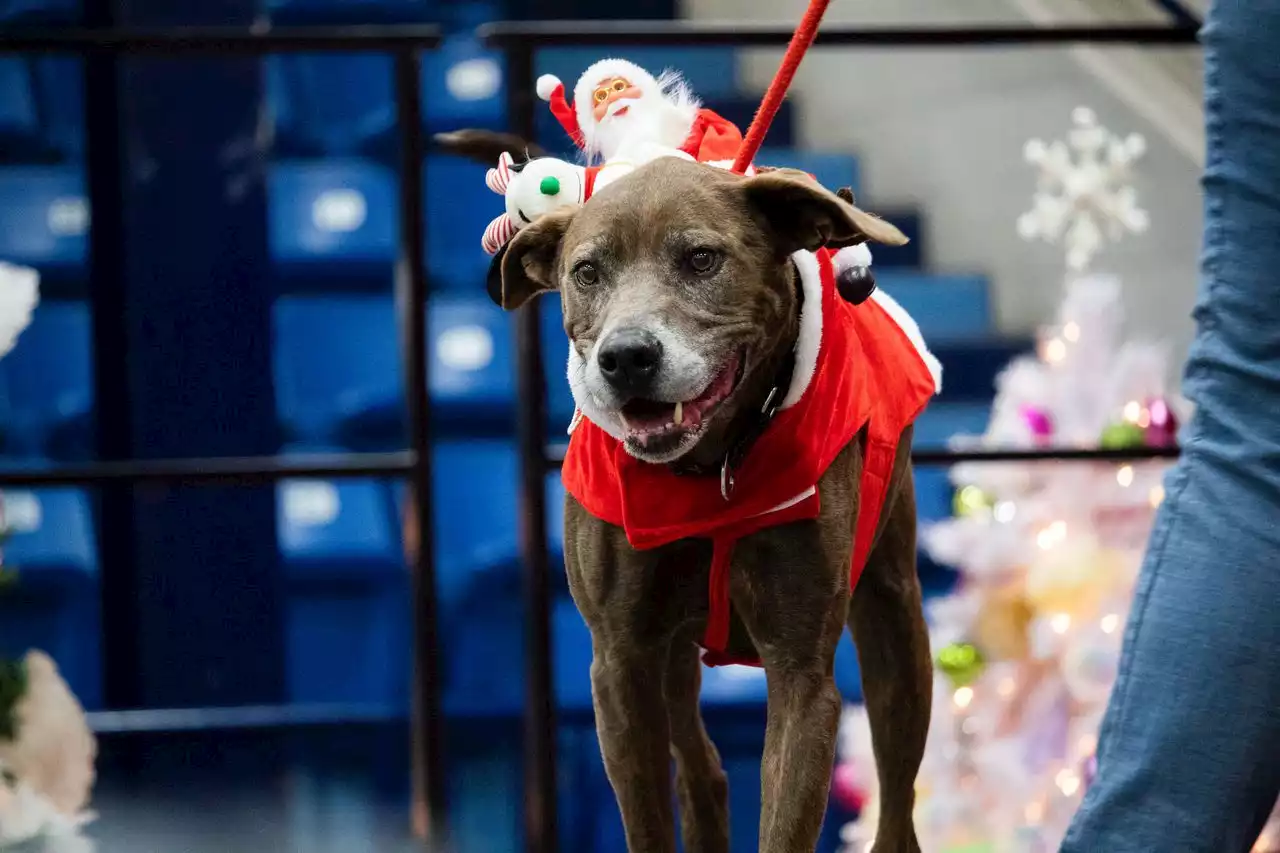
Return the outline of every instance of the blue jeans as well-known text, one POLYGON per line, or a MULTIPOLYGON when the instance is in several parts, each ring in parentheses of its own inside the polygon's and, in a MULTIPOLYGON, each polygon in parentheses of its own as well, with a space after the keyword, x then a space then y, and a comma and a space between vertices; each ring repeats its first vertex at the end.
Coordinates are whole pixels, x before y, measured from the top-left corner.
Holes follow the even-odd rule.
POLYGON ((1119 673, 1100 735, 1099 772, 1061 848, 1062 853, 1236 853, 1250 849, 1280 792, 1280 0, 1217 0, 1205 26, 1207 159, 1204 181, 1205 219, 1201 287, 1195 310, 1197 333, 1185 372, 1184 390, 1198 408, 1184 432, 1184 455, 1169 475, 1131 611, 1119 673))

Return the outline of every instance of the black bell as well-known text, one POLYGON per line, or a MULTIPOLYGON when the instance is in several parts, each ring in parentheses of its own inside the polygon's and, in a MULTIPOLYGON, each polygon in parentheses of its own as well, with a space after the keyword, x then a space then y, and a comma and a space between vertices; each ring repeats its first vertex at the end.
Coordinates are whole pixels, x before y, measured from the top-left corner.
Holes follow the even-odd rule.
POLYGON ((851 304, 860 304, 870 297, 877 287, 873 270, 869 267, 851 267, 840 271, 836 277, 836 284, 838 292, 843 299, 851 304))

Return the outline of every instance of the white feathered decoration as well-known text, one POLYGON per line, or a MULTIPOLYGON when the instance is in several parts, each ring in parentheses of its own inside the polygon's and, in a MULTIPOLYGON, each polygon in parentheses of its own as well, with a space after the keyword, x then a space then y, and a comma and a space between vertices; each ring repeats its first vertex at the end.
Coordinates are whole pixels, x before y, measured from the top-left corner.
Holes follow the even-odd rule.
POLYGON ((35 270, 0 262, 0 357, 5 356, 14 346, 20 333, 29 325, 34 310, 39 300, 38 284, 39 276, 35 270))

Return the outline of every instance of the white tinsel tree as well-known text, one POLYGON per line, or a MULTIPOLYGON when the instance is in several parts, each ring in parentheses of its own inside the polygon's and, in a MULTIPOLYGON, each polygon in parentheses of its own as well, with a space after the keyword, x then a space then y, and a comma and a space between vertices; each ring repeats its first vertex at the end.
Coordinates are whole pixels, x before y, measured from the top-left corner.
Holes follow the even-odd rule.
MULTIPOLYGON (((22 660, 0 659, 0 850, 27 853, 92 853, 93 843, 81 834, 81 829, 93 816, 84 810, 93 784, 96 741, 87 724, 84 711, 61 677, 53 660, 39 651, 29 651, 22 660)), ((30 321, 39 299, 37 271, 0 262, 0 359, 8 353, 30 321)), ((0 593, 12 579, 0 551, 0 593)), ((3 498, 0 494, 0 542, 6 530, 3 498)))
MULTIPOLYGON (((928 607, 936 666, 933 723, 917 786, 917 823, 922 849, 944 853, 1048 853, 1056 848, 1093 774, 1097 729, 1115 674, 1125 618, 1154 509, 1161 502, 1163 463, 1030 463, 957 464, 950 472, 956 490, 955 517, 923 530, 921 546, 938 562, 956 567, 960 576, 955 592, 928 607)), ((1168 364, 1163 346, 1124 339, 1120 280, 1087 270, 1106 239, 1144 231, 1148 223, 1127 177, 1144 146, 1140 137, 1118 138, 1100 126, 1091 111, 1080 108, 1066 142, 1029 142, 1025 158, 1041 171, 1033 208, 1017 224, 1023 238, 1062 242, 1068 274, 1058 316, 1040 335, 1036 354, 1017 358, 999 376, 989 425, 983 436, 958 438, 956 446, 997 449, 1172 446, 1181 407, 1165 386, 1168 364)), ((854 706, 846 711, 834 794, 838 800, 863 802, 861 818, 843 828, 846 853, 863 853, 872 843, 878 808, 874 764, 864 711, 854 706)))

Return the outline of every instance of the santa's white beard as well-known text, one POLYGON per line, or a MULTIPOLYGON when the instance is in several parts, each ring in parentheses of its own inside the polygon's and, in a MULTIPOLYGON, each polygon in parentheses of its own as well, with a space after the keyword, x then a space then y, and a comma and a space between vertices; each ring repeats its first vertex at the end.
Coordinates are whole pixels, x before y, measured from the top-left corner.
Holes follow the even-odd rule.
POLYGON ((620 105, 625 104, 629 108, 621 115, 612 115, 597 123, 585 137, 587 153, 591 159, 611 159, 621 150, 630 145, 658 146, 676 149, 683 145, 691 132, 696 110, 674 104, 662 98, 649 95, 637 100, 619 101, 620 105))

